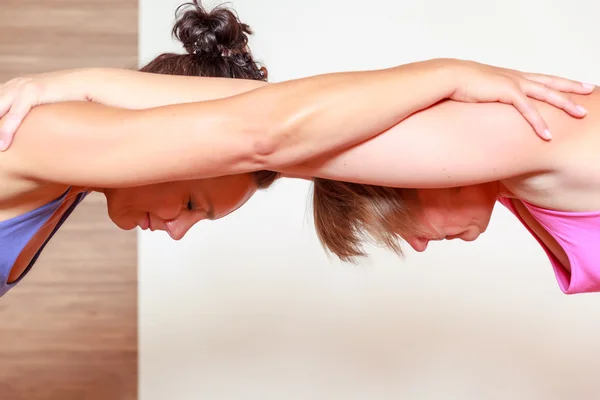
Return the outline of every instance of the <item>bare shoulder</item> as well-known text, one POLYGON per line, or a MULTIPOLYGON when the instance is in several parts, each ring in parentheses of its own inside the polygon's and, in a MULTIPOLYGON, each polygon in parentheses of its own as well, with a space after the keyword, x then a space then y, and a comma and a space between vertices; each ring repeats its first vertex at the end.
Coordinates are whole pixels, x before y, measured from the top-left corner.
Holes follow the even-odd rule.
POLYGON ((573 118, 546 105, 539 105, 549 125, 554 137, 549 147, 551 151, 550 155, 553 167, 551 174, 516 177, 506 182, 507 187, 522 199, 543 207, 564 211, 595 211, 600 210, 600 88, 592 94, 587 96, 573 96, 576 101, 588 110, 587 116, 582 119, 573 118))
POLYGON ((26 213, 42 206, 52 201, 57 198, 69 188, 64 185, 38 182, 22 179, 2 169, 0 164, 0 221, 4 221, 26 213))

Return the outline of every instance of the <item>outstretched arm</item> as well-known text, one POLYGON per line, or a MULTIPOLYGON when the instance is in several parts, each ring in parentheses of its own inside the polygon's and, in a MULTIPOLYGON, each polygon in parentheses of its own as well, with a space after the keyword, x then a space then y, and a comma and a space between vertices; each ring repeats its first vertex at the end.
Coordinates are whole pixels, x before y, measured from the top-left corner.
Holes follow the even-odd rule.
POLYGON ((88 186, 127 186, 172 180, 224 175, 261 169, 272 169, 301 162, 344 146, 352 145, 385 130, 412 113, 446 97, 453 89, 447 65, 435 63, 418 63, 384 70, 330 74, 275 84, 235 96, 205 102, 171 105, 140 110, 127 110, 87 102, 55 103, 34 108, 21 126, 11 150, 0 155, 0 167, 25 178, 88 186), (413 95, 399 96, 396 88, 402 88, 413 95), (374 106, 381 99, 389 99, 386 107, 374 106))
POLYGON ((265 169, 275 170, 302 163, 312 158, 351 146, 378 135, 414 113, 449 97, 464 97, 463 86, 477 88, 464 101, 498 101, 509 102, 526 114, 535 115, 537 111, 527 98, 527 94, 538 96, 547 95, 549 101, 571 111, 576 106, 562 96, 518 75, 508 77, 503 70, 477 64, 433 60, 382 70, 329 74, 270 85, 235 96, 210 101, 166 106, 142 110, 124 110, 86 102, 56 104, 36 107, 23 123, 12 150, 0 155, 0 168, 13 176, 38 180, 85 186, 115 187, 223 175, 265 169), (522 84, 522 91, 515 87, 522 84))
MULTIPOLYGON (((143 109, 180 103, 197 102, 233 96, 267 86, 265 82, 250 80, 166 75, 118 69, 92 68, 51 72, 27 78, 18 78, 0 86, 0 117, 7 116, 0 125, 0 152, 8 149, 18 127, 31 108, 43 104, 65 101, 92 101, 118 108, 143 109)), ((501 102, 514 105, 531 125, 539 136, 548 139, 547 125, 531 102, 531 98, 536 98, 563 109, 575 117, 583 117, 585 113, 566 97, 564 93, 590 94, 594 87, 569 80, 545 75, 525 73, 472 62, 449 59, 438 59, 396 67, 413 81, 402 87, 391 87, 394 96, 403 103, 399 107, 409 107, 412 112, 418 111, 423 103, 428 103, 433 98, 440 100, 446 96, 458 101, 471 102, 501 102), (429 74, 419 73, 425 70, 441 69, 447 72, 444 82, 438 78, 427 81, 422 80, 429 74)), ((319 76, 313 82, 323 83, 323 76, 319 76)), ((326 80, 335 74, 328 74, 326 80)), ((399 111, 406 114, 405 109, 399 111)))
POLYGON ((468 104, 451 101, 445 101, 411 116, 381 135, 348 149, 330 154, 297 166, 286 168, 280 172, 296 176, 312 176, 356 183, 405 188, 434 188, 457 187, 494 181, 536 173, 551 174, 564 165, 565 153, 560 151, 563 142, 572 141, 575 133, 586 129, 592 124, 597 124, 600 96, 596 94, 585 98, 581 97, 577 99, 594 113, 584 120, 577 120, 569 117, 555 108, 541 103, 537 104, 543 116, 555 129, 555 140, 551 142, 538 141, 532 134, 531 128, 513 108, 500 104, 468 104))

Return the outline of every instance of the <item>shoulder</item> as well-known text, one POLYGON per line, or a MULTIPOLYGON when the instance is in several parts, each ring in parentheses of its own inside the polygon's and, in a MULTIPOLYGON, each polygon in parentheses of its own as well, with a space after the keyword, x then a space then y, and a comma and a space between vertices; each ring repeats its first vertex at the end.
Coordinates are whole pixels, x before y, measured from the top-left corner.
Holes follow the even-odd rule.
POLYGON ((0 169, 0 221, 5 221, 39 208, 54 201, 69 190, 69 186, 58 184, 42 183, 18 178, 0 169))
POLYGON ((600 164, 598 158, 600 151, 600 91, 588 96, 577 96, 576 101, 588 110, 588 115, 582 119, 573 118, 550 110, 546 110, 547 106, 541 106, 555 138, 549 144, 546 156, 548 168, 545 173, 515 177, 504 182, 514 194, 523 200, 550 209, 575 212, 596 210, 600 210, 600 164))

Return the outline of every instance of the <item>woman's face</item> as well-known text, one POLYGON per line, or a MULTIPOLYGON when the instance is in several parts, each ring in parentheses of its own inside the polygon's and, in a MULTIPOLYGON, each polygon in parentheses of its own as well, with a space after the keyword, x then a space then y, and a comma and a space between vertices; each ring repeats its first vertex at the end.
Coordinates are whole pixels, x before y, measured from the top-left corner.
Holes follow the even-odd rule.
POLYGON ((174 182, 129 188, 103 190, 107 200, 109 217, 121 229, 130 230, 136 228, 166 231, 172 239, 179 240, 198 222, 205 219, 219 219, 231 213, 240 207, 253 195, 257 188, 252 174, 240 174, 214 178, 174 182))
POLYGON ((418 197, 421 212, 417 216, 425 234, 403 238, 417 251, 421 252, 426 249, 430 241, 460 239, 466 241, 472 241, 478 238, 488 227, 498 194, 498 187, 496 183, 455 188, 418 190, 418 197))

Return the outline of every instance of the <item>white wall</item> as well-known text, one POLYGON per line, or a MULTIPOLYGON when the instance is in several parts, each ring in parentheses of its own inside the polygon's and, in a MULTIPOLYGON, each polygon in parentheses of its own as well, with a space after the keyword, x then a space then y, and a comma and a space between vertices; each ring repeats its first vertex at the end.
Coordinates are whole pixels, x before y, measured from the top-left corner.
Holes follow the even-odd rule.
MULTIPOLYGON (((409 253, 406 262, 379 250, 360 267, 330 261, 317 242, 311 225, 307 182, 286 181, 255 197, 241 210, 221 221, 201 223, 179 244, 158 233, 140 234, 140 399, 280 399, 387 398, 440 399, 495 398, 530 399, 592 398, 600 365, 596 356, 600 351, 600 296, 594 295, 565 296, 560 291, 544 254, 522 227, 503 209, 498 208, 488 233, 475 243, 446 242, 433 245, 425 255, 409 253)), ((237 0, 232 2, 242 19, 254 28, 253 51, 268 66, 272 82, 325 72, 384 67, 432 57, 459 57, 520 69, 557 74, 600 84, 597 9, 593 0, 570 2, 535 0, 476 1, 462 0, 377 1, 337 0, 237 0)), ((141 0, 140 55, 143 63, 164 50, 178 50, 169 37, 176 0, 141 0)))

